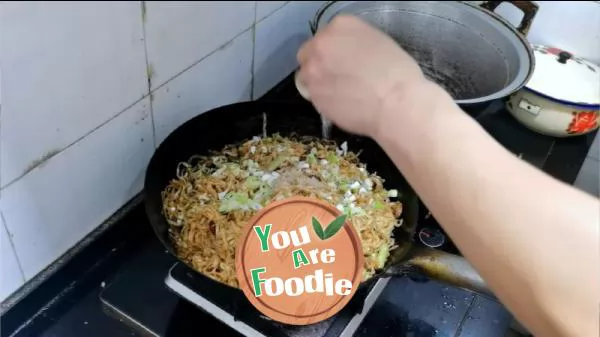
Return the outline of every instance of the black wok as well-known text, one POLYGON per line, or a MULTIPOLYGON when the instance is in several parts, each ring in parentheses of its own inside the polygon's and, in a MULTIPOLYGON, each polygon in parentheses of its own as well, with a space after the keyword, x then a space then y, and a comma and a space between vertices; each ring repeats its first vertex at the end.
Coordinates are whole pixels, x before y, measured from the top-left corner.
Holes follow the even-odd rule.
MULTIPOLYGON (((294 134, 321 137, 321 118, 309 103, 251 102, 244 102, 220 107, 204 113, 190 120, 173 131, 157 149, 147 167, 144 190, 145 196, 145 208, 154 231, 159 239, 169 252, 176 256, 175 250, 169 236, 169 226, 162 212, 162 204, 161 193, 171 180, 175 178, 178 163, 188 160, 191 156, 208 154, 212 150, 218 150, 226 145, 239 143, 258 135, 270 135, 277 133, 286 136, 294 134)), ((331 138, 339 144, 347 140, 349 150, 358 153, 361 161, 367 164, 367 170, 377 172, 385 181, 385 188, 398 190, 403 207, 402 217, 403 225, 395 229, 393 234, 398 247, 391 251, 384 269, 368 281, 361 283, 360 288, 371 285, 377 278, 398 275, 404 275, 418 271, 430 277, 463 287, 486 293, 487 288, 475 270, 461 257, 434 250, 414 247, 412 241, 418 218, 418 198, 410 186, 392 162, 378 145, 370 139, 351 135, 334 127, 331 138)), ((242 292, 197 272, 199 277, 218 288, 229 288, 228 292, 242 292)))

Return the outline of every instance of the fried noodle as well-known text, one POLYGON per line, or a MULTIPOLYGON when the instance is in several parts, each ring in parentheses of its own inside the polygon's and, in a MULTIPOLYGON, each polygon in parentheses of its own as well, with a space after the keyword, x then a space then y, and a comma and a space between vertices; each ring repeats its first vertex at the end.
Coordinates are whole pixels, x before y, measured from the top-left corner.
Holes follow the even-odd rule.
POLYGON ((375 272, 383 267, 391 249, 395 247, 392 232, 395 226, 400 226, 398 219, 402 210, 401 202, 390 200, 397 197, 397 190, 384 190, 382 178, 373 173, 368 172, 355 153, 348 151, 345 143, 339 148, 332 142, 310 137, 291 138, 276 136, 264 138, 256 137, 240 144, 227 146, 218 152, 207 156, 194 156, 187 162, 180 163, 177 169, 177 178, 172 180, 162 193, 163 212, 170 226, 169 231, 178 256, 196 271, 234 287, 238 287, 235 266, 235 254, 236 244, 243 228, 257 211, 271 202, 293 196, 313 197, 329 202, 348 215, 351 222, 360 236, 364 257, 364 269, 363 280, 370 278, 375 272))

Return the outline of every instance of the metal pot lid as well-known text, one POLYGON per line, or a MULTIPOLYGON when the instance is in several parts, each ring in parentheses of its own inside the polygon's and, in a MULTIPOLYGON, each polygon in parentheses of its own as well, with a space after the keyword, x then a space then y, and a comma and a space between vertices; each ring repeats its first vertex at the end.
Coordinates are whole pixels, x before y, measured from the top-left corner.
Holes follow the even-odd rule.
POLYGON ((311 29, 314 33, 322 29, 338 14, 348 14, 357 16, 388 34, 407 52, 418 62, 426 77, 442 86, 453 98, 456 103, 467 105, 489 101, 507 96, 523 88, 533 73, 535 59, 531 45, 524 36, 537 10, 537 5, 529 1, 517 1, 524 15, 518 29, 492 11, 499 2, 491 1, 483 2, 487 7, 464 1, 328 1, 319 10, 311 23, 311 29))
POLYGON ((592 63, 578 57, 569 52, 556 48, 539 45, 533 45, 536 64, 534 72, 529 82, 527 83, 526 88, 542 96, 560 103, 597 108, 600 108, 600 67, 592 63))

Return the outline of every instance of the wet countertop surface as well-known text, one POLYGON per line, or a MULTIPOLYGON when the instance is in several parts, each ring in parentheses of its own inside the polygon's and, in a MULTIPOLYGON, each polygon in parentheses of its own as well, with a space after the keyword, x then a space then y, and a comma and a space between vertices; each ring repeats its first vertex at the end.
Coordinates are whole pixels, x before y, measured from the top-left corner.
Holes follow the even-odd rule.
MULTIPOLYGON (((132 303, 143 303, 138 309, 138 313, 154 324, 154 330, 163 336, 194 336, 209 335, 230 336, 239 335, 208 314, 170 292, 164 284, 165 270, 176 260, 166 253, 151 231, 142 206, 134 205, 128 215, 110 229, 81 255, 77 256, 57 273, 2 316, 1 336, 90 336, 148 336, 149 332, 126 324, 120 315, 102 304, 99 294, 117 280, 125 278, 138 285, 137 290, 123 296, 131 299, 132 303), (122 276, 131 273, 144 276, 136 278, 122 276)), ((391 280, 358 329, 354 336, 504 336, 512 318, 509 312, 496 300, 426 279, 402 277, 391 280)), ((594 136, 559 139, 538 135, 524 128, 504 110, 499 102, 496 106, 478 120, 486 130, 503 145, 518 156, 546 172, 570 184, 574 182, 594 136)), ((289 84, 283 90, 291 90, 289 84)))
POLYGON ((484 336, 504 336, 513 316, 498 302, 462 289, 447 286, 438 282, 427 280, 416 282, 408 278, 397 278, 391 280, 384 292, 357 331, 356 336, 484 336))

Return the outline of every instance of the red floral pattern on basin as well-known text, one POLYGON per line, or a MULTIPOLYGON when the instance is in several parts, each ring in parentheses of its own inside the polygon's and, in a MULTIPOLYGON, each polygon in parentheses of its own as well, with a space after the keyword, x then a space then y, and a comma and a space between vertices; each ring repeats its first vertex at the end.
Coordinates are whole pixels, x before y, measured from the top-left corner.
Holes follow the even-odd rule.
POLYGON ((547 49, 546 47, 546 51, 551 54, 558 56, 562 51, 563 53, 563 50, 556 48, 552 47, 548 47, 547 49))
POLYGON ((598 111, 585 111, 581 112, 573 112, 573 117, 571 121, 567 130, 568 133, 573 134, 585 133, 586 132, 592 130, 598 126, 598 111))

